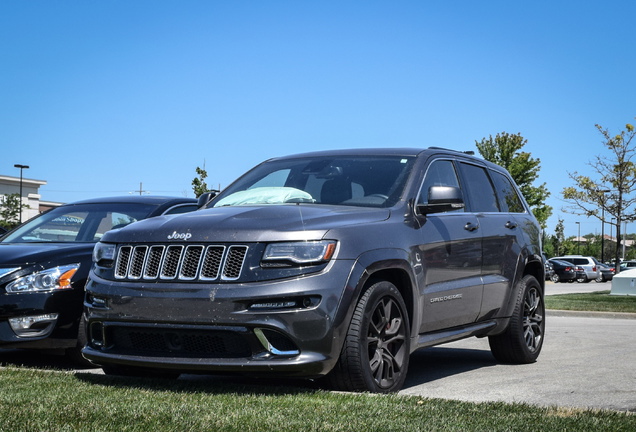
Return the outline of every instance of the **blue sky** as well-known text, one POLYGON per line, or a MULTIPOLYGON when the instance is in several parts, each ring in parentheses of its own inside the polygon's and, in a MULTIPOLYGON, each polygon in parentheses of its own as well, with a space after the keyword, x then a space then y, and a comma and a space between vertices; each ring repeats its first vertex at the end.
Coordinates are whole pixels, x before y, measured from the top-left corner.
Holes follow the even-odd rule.
POLYGON ((555 215, 548 221, 548 233, 552 233, 559 217, 565 220, 566 235, 577 235, 577 221, 581 221, 581 233, 600 232, 600 221, 563 213, 562 188, 572 184, 567 172, 589 172, 588 163, 605 152, 596 123, 617 134, 628 123, 636 123, 636 32, 634 28, 636 1, 545 1, 318 1, 107 1, 0 1, 0 174, 19 176, 15 163, 30 165, 24 176, 49 182, 40 189, 43 200, 65 202, 92 197, 127 194, 142 187, 153 194, 193 196, 191 184, 197 166, 206 166, 209 186, 224 186, 261 160, 292 153, 336 148, 441 146, 462 150, 475 150, 475 141, 501 132, 520 133, 528 142, 524 149, 541 160, 540 182, 546 181, 555 215))

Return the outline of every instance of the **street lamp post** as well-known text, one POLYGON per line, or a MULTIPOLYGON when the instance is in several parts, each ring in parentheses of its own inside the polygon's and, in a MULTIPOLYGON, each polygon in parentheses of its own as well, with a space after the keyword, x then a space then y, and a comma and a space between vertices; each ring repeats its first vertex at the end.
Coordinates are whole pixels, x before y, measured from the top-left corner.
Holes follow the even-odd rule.
POLYGON ((23 175, 23 169, 29 169, 29 165, 15 164, 14 163, 14 167, 20 169, 20 173, 19 194, 20 196, 19 201, 20 217, 20 221, 18 222, 22 223, 22 195, 23 175))
POLYGON ((580 255, 580 222, 577 221, 576 224, 578 225, 578 229, 577 246, 577 255, 580 255))

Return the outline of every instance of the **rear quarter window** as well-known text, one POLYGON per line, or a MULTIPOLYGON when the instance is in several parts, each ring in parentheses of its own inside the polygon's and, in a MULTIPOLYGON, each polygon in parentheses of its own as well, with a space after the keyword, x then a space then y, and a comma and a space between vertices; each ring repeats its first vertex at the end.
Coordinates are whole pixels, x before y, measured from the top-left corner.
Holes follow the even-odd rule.
POLYGON ((515 188, 509 179, 501 173, 490 170, 495 187, 500 208, 502 212, 515 213, 524 213, 525 210, 521 200, 515 188))

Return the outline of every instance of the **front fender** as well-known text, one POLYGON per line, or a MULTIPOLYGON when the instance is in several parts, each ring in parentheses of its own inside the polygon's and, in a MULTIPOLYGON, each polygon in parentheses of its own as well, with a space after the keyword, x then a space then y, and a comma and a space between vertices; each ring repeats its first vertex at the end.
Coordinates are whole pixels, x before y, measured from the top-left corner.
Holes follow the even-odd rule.
POLYGON ((335 335, 339 341, 344 341, 348 327, 358 302, 368 285, 374 278, 388 280, 396 285, 402 295, 407 306, 412 328, 414 320, 414 301, 416 293, 416 284, 408 253, 401 249, 376 249, 362 254, 357 258, 352 268, 335 317, 335 328, 341 329, 341 334, 335 335))

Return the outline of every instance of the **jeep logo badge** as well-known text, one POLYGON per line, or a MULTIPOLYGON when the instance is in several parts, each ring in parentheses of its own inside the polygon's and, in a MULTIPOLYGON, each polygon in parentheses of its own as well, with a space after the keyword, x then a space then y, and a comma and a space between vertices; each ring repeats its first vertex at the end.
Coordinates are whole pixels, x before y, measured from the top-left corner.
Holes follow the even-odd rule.
POLYGON ((192 236, 192 234, 190 233, 177 233, 175 230, 172 234, 167 237, 170 240, 189 240, 192 236))

